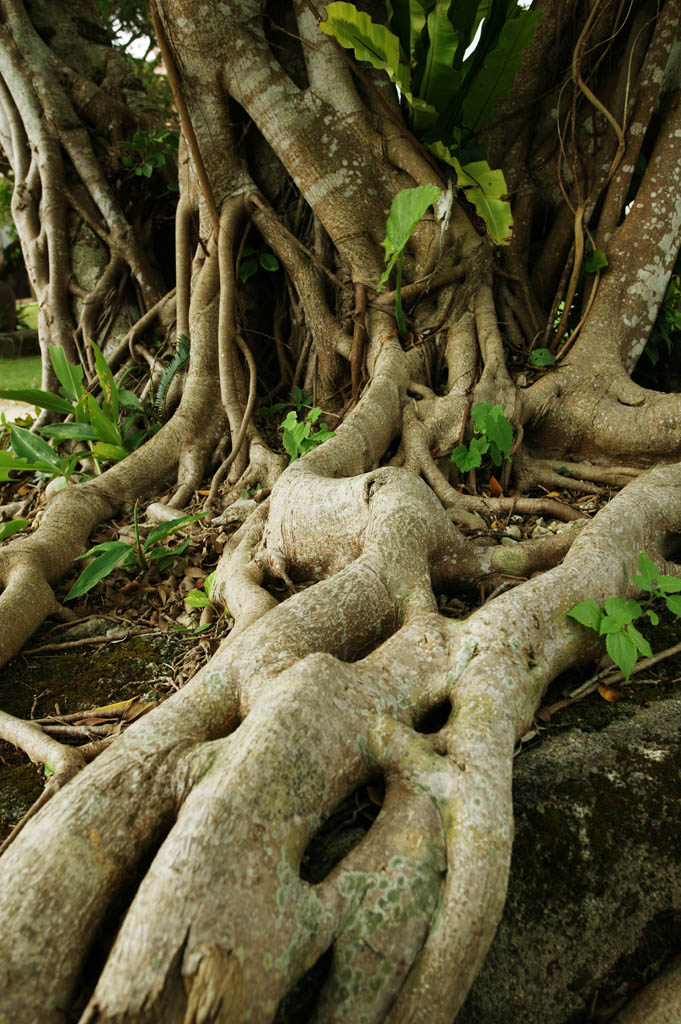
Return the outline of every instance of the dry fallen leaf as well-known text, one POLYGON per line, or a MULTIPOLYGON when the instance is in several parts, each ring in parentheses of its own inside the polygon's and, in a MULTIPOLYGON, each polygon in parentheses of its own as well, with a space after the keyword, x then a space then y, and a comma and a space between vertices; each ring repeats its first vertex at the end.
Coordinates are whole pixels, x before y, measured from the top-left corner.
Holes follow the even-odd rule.
POLYGON ((489 481, 489 485, 490 495, 493 497, 499 497, 503 495, 503 489, 497 479, 492 475, 489 481))
POLYGON ((613 687, 606 686, 605 684, 599 684, 597 688, 602 698, 611 703, 616 703, 625 697, 625 694, 621 691, 613 687))

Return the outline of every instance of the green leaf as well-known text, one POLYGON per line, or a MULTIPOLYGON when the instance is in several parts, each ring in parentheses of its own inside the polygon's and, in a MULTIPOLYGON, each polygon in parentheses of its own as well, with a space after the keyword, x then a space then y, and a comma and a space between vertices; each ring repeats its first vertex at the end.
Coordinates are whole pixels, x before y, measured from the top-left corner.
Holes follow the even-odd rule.
POLYGON ((189 592, 185 598, 185 602, 192 607, 200 608, 205 607, 210 607, 211 603, 209 598, 202 590, 194 589, 189 592))
POLYGON ((386 236, 382 243, 387 259, 403 250, 424 214, 440 197, 440 189, 436 186, 429 185, 403 190, 394 197, 386 224, 386 236))
POLYGON ((669 611, 678 616, 681 616, 681 595, 671 595, 665 598, 666 605, 669 611))
POLYGON ((21 459, 25 459, 30 462, 41 463, 52 471, 61 472, 62 461, 56 452, 42 439, 24 428, 13 425, 10 429, 10 439, 13 451, 21 459))
POLYGON ((419 97, 439 111, 445 109, 453 94, 455 85, 453 67, 454 58, 459 44, 458 36, 449 18, 449 8, 456 5, 449 0, 436 0, 427 18, 428 42, 422 72, 419 77, 417 89, 419 97))
POLYGON ((64 600, 71 600, 84 594, 94 587, 99 581, 107 576, 118 566, 126 562, 135 561, 131 545, 123 542, 106 542, 105 544, 97 545, 82 557, 86 557, 94 553, 100 552, 90 565, 86 567, 70 589, 64 600))
POLYGON ((600 606, 592 600, 585 600, 573 606, 567 614, 583 625, 594 630, 598 631, 603 617, 603 612, 600 606))
POLYGON ((267 271, 274 272, 279 269, 279 262, 276 256, 272 253, 264 251, 260 253, 259 261, 261 266, 267 271))
POLYGON ((176 558, 185 551, 189 544, 191 538, 187 538, 173 548, 159 547, 150 552, 148 558, 151 563, 156 562, 161 570, 163 570, 171 565, 176 558))
POLYGON ((104 461, 111 462, 118 462, 125 458, 129 453, 126 448, 121 445, 111 444, 104 442, 98 442, 93 446, 92 453, 94 456, 104 461))
POLYGON ((117 425, 117 421, 112 420, 111 416, 101 408, 93 396, 88 393, 87 400, 87 410, 89 419, 92 426, 96 432, 99 440, 113 446, 122 447, 122 439, 117 425))
POLYGON ((653 656, 653 653, 650 645, 648 641, 640 632, 637 628, 630 624, 626 628, 627 635, 633 640, 638 652, 649 658, 653 656))
POLYGON ((186 516, 160 524, 152 529, 149 533, 142 548, 146 551, 159 542, 172 534, 177 532, 186 525, 203 518, 207 515, 207 511, 197 514, 186 516))
POLYGON ((73 407, 72 403, 57 395, 37 389, 29 388, 25 389, 0 389, 0 398, 26 402, 37 407, 61 414, 69 414, 73 412, 73 407))
POLYGON ((646 613, 648 616, 652 625, 656 627, 659 623, 659 617, 656 612, 649 608, 646 613))
POLYGON ((85 440, 97 440, 97 434, 89 424, 81 423, 71 422, 69 423, 53 424, 40 428, 40 432, 45 436, 54 438, 60 441, 68 439, 85 440))
POLYGON ((144 406, 136 394, 128 389, 122 388, 118 392, 120 406, 126 409, 131 409, 140 412, 144 412, 144 406))
POLYGON ((43 470, 47 469, 42 462, 36 463, 23 459, 19 459, 15 457, 10 453, 0 449, 0 482, 5 482, 13 479, 10 475, 11 472, 22 472, 43 470))
POLYGON ((681 580, 671 575, 662 575, 657 581, 657 586, 660 592, 663 594, 677 593, 681 591, 681 580))
POLYGON ((206 595, 210 597, 213 586, 216 576, 216 571, 214 571, 206 577, 203 588, 206 594, 206 595))
POLYGON ((0 524, 0 541, 4 541, 16 533, 22 530, 30 524, 27 520, 19 519, 0 524))
POLYGON ((609 655, 613 661, 620 669, 624 675, 625 679, 629 679, 631 672, 637 661, 637 650, 635 642, 626 632, 619 631, 617 632, 608 634, 606 638, 606 648, 609 655))
POLYGON ((555 357, 551 351, 547 348, 540 347, 533 350, 530 354, 529 361, 530 365, 538 367, 554 365, 556 361, 555 357))
POLYGON ((301 455, 301 449, 302 443, 309 435, 311 428, 310 423, 306 421, 300 422, 297 419, 296 412, 291 410, 282 423, 281 428, 283 432, 283 441, 284 447, 291 460, 294 461, 301 455))
POLYGON ((239 264, 239 275, 240 281, 244 284, 257 272, 258 266, 258 261, 255 255, 242 258, 239 264))
POLYGON ((464 191, 466 199, 475 207, 477 213, 485 223, 491 238, 499 245, 509 244, 512 236, 513 219, 510 204, 505 197, 508 191, 503 173, 500 169, 492 170, 485 160, 472 162, 462 166, 457 159, 453 157, 453 165, 456 171, 458 184, 464 191))
POLYGON ((606 254, 602 249, 594 249, 588 256, 585 261, 584 265, 586 272, 593 273, 608 266, 608 262, 606 254))
MULTIPOLYGON (((102 405, 103 412, 114 424, 118 424, 119 397, 118 389, 111 371, 103 354, 95 342, 91 339, 91 344, 95 357, 95 367, 103 394, 102 405)), ((110 440, 105 437, 101 440, 110 440)))
POLYGON ((605 610, 610 619, 620 627, 624 627, 642 615, 642 608, 635 600, 631 599, 625 601, 620 598, 610 598, 605 601, 605 610))
POLYGON ((49 345, 49 353, 54 371, 68 397, 76 401, 83 393, 82 381, 84 376, 83 368, 79 364, 73 365, 68 362, 62 346, 49 345))
POLYGON ((369 15, 356 9, 353 4, 338 0, 326 6, 327 20, 320 23, 319 28, 326 34, 334 37, 344 48, 353 50, 358 60, 367 61, 375 68, 386 72, 393 83, 397 86, 408 101, 413 103, 409 68, 403 58, 398 37, 383 25, 373 23, 369 15))
MULTIPOLYGON (((653 560, 643 551, 639 551, 637 564, 639 572, 644 579, 650 583, 655 583, 659 575, 659 571, 653 560)), ((649 586, 641 589, 651 589, 649 586)))
POLYGON ((496 446, 498 452, 491 452, 496 464, 501 464, 495 460, 499 453, 505 457, 509 456, 513 438, 513 427, 503 414, 503 407, 499 404, 492 407, 486 402, 476 403, 472 410, 472 415, 476 432, 485 435, 492 446, 496 446))
MULTIPOLYGON (((430 6, 428 0, 425 4, 418 0, 397 0, 394 4, 390 0, 386 0, 386 7, 389 27, 398 36, 403 53, 408 55, 413 59, 422 36, 426 23, 426 6, 430 6)), ((477 6, 478 0, 474 0, 477 6)))
POLYGON ((491 120, 498 100, 509 92, 522 60, 522 52, 532 39, 539 14, 516 9, 514 16, 508 17, 509 5, 498 5, 507 9, 502 12, 501 30, 496 38, 485 38, 485 28, 490 24, 488 20, 478 45, 481 49, 488 48, 480 63, 480 57, 474 56, 478 69, 471 77, 466 73, 461 122, 473 134, 486 126, 491 120))

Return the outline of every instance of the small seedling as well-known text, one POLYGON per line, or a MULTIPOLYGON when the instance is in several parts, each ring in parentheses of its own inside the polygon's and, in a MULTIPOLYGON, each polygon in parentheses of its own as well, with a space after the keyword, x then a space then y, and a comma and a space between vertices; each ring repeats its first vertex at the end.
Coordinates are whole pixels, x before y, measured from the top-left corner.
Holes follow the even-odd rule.
POLYGON ((17 470, 37 469, 52 476, 71 476, 80 458, 92 456, 104 462, 118 462, 141 445, 159 426, 135 429, 137 418, 146 411, 134 393, 117 385, 101 351, 95 342, 91 342, 97 375, 102 394, 100 403, 85 390, 83 367, 69 363, 62 346, 50 346, 49 353, 53 368, 61 386, 59 395, 33 388, 21 389, 0 389, 0 397, 22 401, 54 413, 74 417, 75 422, 51 424, 40 428, 42 434, 59 444, 65 441, 80 441, 88 443, 92 447, 62 458, 48 445, 35 435, 23 429, 19 442, 19 451, 13 441, 12 446, 18 458, 43 465, 22 466, 17 464, 9 467, 5 459, 0 465, 17 470), (122 415, 126 409, 130 415, 122 415))
POLYGON ((386 236, 382 243, 385 253, 386 269, 381 277, 376 290, 379 294, 390 275, 393 267, 397 262, 396 278, 395 309, 397 326, 400 333, 406 336, 407 330, 401 299, 402 268, 404 250, 415 229, 429 207, 440 198, 440 189, 436 186, 420 186, 415 188, 403 190, 394 197, 386 224, 386 236))
POLYGON ((276 272, 279 268, 279 262, 276 256, 266 247, 262 247, 257 250, 250 247, 245 247, 242 253, 239 265, 239 277, 242 283, 246 283, 261 268, 272 273, 276 272))
POLYGON ((504 416, 502 406, 498 404, 492 407, 488 402, 482 402, 473 406, 472 413, 475 435, 468 446, 461 444, 451 453, 451 459, 462 473, 481 466, 483 456, 488 454, 496 467, 500 466, 505 458, 509 457, 513 439, 513 429, 511 424, 504 416))
POLYGON ((306 454, 311 450, 334 436, 334 432, 330 431, 326 423, 320 423, 318 431, 312 432, 313 425, 317 422, 322 413, 321 407, 314 407, 307 414, 303 420, 299 421, 295 411, 291 410, 286 417, 281 425, 284 447, 292 462, 306 454))
POLYGON ((257 410, 258 415, 266 416, 286 409, 294 405, 298 417, 302 416, 303 410, 312 408, 312 396, 304 396, 303 390, 298 386, 294 386, 291 395, 291 401, 287 402, 279 402, 267 407, 262 407, 257 410))
POLYGON ((184 517, 160 524, 151 530, 143 543, 140 536, 137 508, 135 504, 134 517, 135 544, 119 541, 105 542, 96 545, 78 558, 94 557, 72 586, 64 600, 71 600, 86 593, 118 567, 129 569, 146 570, 155 564, 162 571, 169 567, 178 556, 183 553, 189 543, 189 537, 173 548, 159 546, 161 541, 180 530, 186 525, 204 517, 206 512, 184 517))
POLYGON ((654 563, 642 550, 638 557, 639 574, 631 577, 631 581, 639 588, 651 595, 644 602, 645 607, 633 599, 610 598, 606 600, 603 608, 593 600, 582 601, 571 608, 568 615, 583 625, 595 631, 601 636, 605 636, 607 653, 628 681, 639 656, 652 657, 652 650, 648 641, 632 623, 645 614, 653 627, 659 625, 659 616, 655 610, 647 606, 658 600, 664 600, 668 611, 681 618, 681 579, 670 575, 661 575, 654 563))
POLYGON ((185 602, 192 607, 199 608, 212 607, 212 603, 210 599, 210 595, 216 574, 215 571, 207 576, 201 589, 196 588, 191 590, 185 598, 185 602))

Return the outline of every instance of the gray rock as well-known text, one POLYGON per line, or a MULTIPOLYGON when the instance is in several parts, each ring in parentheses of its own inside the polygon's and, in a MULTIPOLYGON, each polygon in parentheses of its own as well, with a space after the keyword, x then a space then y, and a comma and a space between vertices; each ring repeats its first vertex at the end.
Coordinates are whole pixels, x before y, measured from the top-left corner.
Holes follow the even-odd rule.
POLYGON ((605 987, 613 993, 631 977, 631 954, 646 948, 647 931, 662 919, 679 942, 681 938, 681 831, 679 827, 681 783, 681 695, 673 695, 593 733, 578 730, 548 738, 516 759, 514 774, 516 829, 508 897, 502 921, 481 973, 456 1019, 456 1024, 577 1024, 586 1021, 593 995, 605 987))

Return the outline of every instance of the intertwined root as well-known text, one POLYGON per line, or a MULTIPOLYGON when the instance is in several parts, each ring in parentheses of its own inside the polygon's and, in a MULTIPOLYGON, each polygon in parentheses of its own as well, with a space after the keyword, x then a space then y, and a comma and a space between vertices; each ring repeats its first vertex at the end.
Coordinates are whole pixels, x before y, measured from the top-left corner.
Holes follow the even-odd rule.
MULTIPOLYGON (((510 784, 514 741, 523 733, 550 678, 587 653, 582 632, 564 613, 579 599, 624 592, 631 559, 621 554, 662 540, 681 520, 676 467, 644 475, 624 490, 577 539, 564 564, 500 597, 459 623, 424 607, 424 549, 434 571, 444 572, 440 543, 447 519, 419 480, 400 504, 404 472, 392 470, 334 483, 354 511, 360 553, 332 576, 292 597, 228 640, 189 685, 139 722, 69 784, 27 825, 2 858, 3 951, 0 1008, 7 1018, 55 1020, 80 992, 90 947, 125 893, 128 910, 101 972, 83 1020, 271 1020, 282 996, 327 948, 334 946, 333 965, 320 998, 318 1020, 451 1020, 485 955, 503 906, 512 832, 510 784), (318 827, 358 785, 381 776, 386 782, 386 798, 377 822, 327 877, 314 885, 300 879, 301 858, 318 827), (418 723, 429 708, 448 700, 452 713, 437 734, 419 734, 418 723), (399 573, 388 556, 394 533, 408 544, 399 573), (438 1010, 425 997, 437 988, 438 1010)), ((287 554, 290 564, 297 540, 293 532, 287 554)), ((300 550, 312 557, 308 533, 300 550)))

